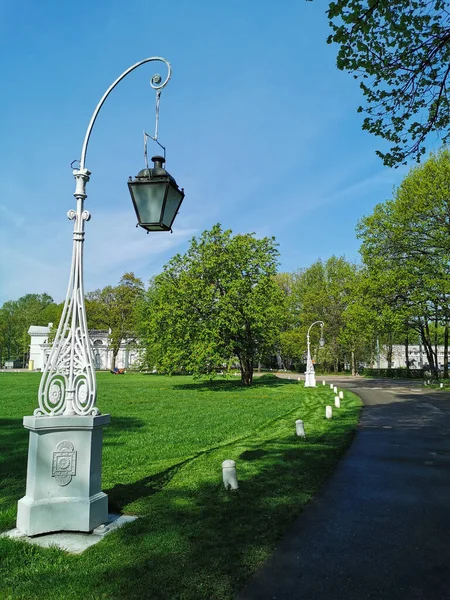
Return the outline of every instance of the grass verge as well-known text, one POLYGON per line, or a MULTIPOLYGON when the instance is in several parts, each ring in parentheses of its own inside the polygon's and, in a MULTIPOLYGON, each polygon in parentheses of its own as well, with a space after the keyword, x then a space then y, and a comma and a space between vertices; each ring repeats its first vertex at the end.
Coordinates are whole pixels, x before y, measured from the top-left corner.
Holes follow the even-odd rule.
MULTIPOLYGON (((334 394, 328 387, 304 388, 296 382, 278 379, 269 375, 256 380, 254 387, 243 389, 236 381, 195 382, 189 377, 169 378, 130 374, 120 377, 99 373, 99 409, 112 414, 111 426, 105 430, 103 465, 103 490, 108 493, 111 511, 139 515, 139 519, 109 536, 78 557, 55 549, 44 549, 4 538, 0 538, 0 597, 14 599, 120 599, 230 600, 273 550, 276 543, 332 470, 351 440, 359 416, 360 400, 347 391, 340 410, 335 409, 333 420, 325 420, 325 405, 333 403, 334 394), (221 480, 221 461, 236 459, 240 486, 238 492, 225 492, 221 480), (294 422, 298 417, 304 419, 307 439, 296 438, 294 422)), ((25 493, 27 434, 21 425, 22 415, 33 413, 39 379, 36 374, 0 374, 0 531, 14 527, 17 500, 25 493)))

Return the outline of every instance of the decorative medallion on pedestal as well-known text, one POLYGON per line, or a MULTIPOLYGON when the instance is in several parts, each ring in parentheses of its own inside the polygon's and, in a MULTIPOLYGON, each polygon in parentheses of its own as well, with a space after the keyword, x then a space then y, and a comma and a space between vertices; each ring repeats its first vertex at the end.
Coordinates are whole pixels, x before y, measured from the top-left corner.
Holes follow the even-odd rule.
POLYGON ((52 477, 54 477, 59 486, 66 486, 72 481, 72 477, 76 475, 76 457, 77 453, 74 449, 74 445, 69 441, 63 441, 58 444, 55 452, 53 452, 52 465, 52 477))

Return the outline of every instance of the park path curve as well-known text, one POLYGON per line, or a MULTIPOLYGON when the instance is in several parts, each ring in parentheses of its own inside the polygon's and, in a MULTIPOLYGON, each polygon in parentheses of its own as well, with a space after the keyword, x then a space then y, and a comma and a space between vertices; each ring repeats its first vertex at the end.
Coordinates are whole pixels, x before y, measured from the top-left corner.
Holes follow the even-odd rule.
POLYGON ((431 390, 411 381, 374 380, 330 377, 325 379, 344 389, 350 389, 360 396, 364 404, 358 429, 353 442, 333 474, 295 522, 274 553, 238 596, 236 600, 450 600, 450 394, 431 390))

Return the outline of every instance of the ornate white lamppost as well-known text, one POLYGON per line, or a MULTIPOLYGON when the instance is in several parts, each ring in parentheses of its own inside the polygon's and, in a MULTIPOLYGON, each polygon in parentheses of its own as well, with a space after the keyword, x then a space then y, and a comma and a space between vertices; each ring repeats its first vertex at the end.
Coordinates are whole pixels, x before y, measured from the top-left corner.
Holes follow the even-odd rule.
MULTIPOLYGON (((160 93, 171 77, 171 64, 162 57, 150 57, 131 66, 115 80, 102 97, 90 120, 83 143, 79 169, 72 171, 76 181, 76 209, 68 212, 69 219, 74 220, 72 265, 64 308, 48 361, 43 372, 38 393, 39 406, 32 416, 24 416, 24 427, 30 431, 26 494, 18 503, 17 528, 26 535, 35 535, 55 531, 91 531, 108 520, 108 497, 101 489, 102 428, 110 423, 110 414, 101 415, 96 405, 96 379, 91 345, 88 334, 83 285, 83 247, 85 222, 89 221, 90 214, 83 206, 86 195, 86 185, 91 174, 85 166, 86 153, 91 132, 101 107, 110 93, 122 79, 135 69, 148 62, 159 61, 166 65, 168 72, 164 81, 159 74, 152 77, 150 84, 156 92, 156 124, 154 136, 145 135, 145 159, 148 136, 157 142, 160 93)), ((129 186, 139 225, 149 231, 169 231, 185 194, 163 167, 166 158, 158 156, 153 158, 155 168, 144 168, 133 181, 130 177, 129 186)))
POLYGON ((321 336, 319 342, 320 347, 323 347, 325 343, 323 336, 323 331, 324 321, 316 321, 310 325, 307 334, 307 365, 305 373, 305 387, 316 387, 315 375, 313 362, 311 357, 310 346, 310 331, 313 326, 317 324, 321 324, 321 336))

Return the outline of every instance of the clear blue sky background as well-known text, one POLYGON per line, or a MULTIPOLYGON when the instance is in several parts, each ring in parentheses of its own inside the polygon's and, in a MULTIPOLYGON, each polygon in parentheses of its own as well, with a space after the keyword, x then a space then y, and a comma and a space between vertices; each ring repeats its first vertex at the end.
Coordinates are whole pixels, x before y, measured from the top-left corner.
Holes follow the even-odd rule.
POLYGON ((94 107, 110 83, 130 65, 150 55, 164 56, 172 63, 173 77, 161 95, 160 140, 167 148, 167 168, 187 193, 172 234, 149 234, 135 227, 136 220, 125 182, 143 168, 142 131, 152 132, 154 125, 154 93, 148 84, 156 63, 141 67, 119 84, 102 109, 92 135, 86 165, 92 172, 86 207, 92 214, 85 241, 85 288, 91 290, 116 283, 124 272, 133 271, 146 282, 177 252, 184 252, 191 238, 218 222, 236 232, 256 232, 257 236, 274 235, 280 245, 280 271, 293 271, 335 254, 357 261, 359 244, 354 232, 358 219, 371 212, 375 204, 389 198, 407 171, 386 169, 374 152, 387 146, 361 130, 362 116, 355 111, 362 98, 356 81, 335 68, 336 47, 326 45, 328 27, 323 0, 238 1, 214 2, 203 0, 153 2, 149 0, 82 0, 74 4, 57 0, 1 0, 0 5, 0 61, 3 88, 0 96, 2 191, 0 202, 0 303, 27 293, 50 293, 58 303, 64 299, 70 262, 73 224, 65 215, 75 204, 71 160, 79 158, 83 137, 94 107))

